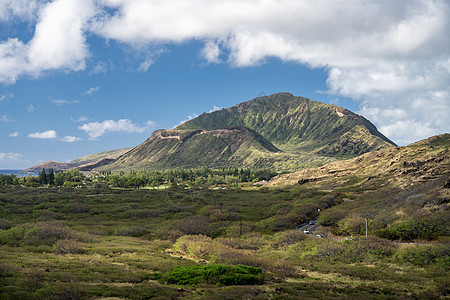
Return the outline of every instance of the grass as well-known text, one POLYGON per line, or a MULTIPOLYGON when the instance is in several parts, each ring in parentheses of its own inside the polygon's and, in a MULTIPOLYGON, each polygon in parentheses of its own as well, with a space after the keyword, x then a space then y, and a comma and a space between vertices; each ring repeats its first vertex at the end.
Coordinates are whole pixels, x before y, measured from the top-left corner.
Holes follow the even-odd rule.
MULTIPOLYGON (((0 299, 77 299, 114 297, 128 299, 162 298, 219 299, 253 298, 258 299, 338 298, 398 299, 408 297, 433 299, 448 296, 448 244, 442 239, 440 245, 405 245, 372 236, 368 241, 356 238, 343 242, 333 238, 319 239, 292 229, 299 218, 310 218, 316 216, 318 206, 324 211, 336 211, 342 204, 346 211, 354 202, 342 203, 342 198, 350 195, 305 188, 284 189, 212 190, 171 188, 162 190, 110 189, 68 189, 0 187, 0 299), (242 269, 259 271, 250 279, 242 269), (168 278, 185 278, 186 282, 174 280, 168 278)), ((351 194, 355 201, 359 201, 357 194, 351 194)))

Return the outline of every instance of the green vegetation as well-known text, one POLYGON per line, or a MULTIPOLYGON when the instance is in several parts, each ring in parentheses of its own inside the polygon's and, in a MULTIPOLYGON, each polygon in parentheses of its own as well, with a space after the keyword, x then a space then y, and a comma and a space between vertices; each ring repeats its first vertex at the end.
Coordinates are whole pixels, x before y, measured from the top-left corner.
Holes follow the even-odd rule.
POLYGON ((406 299, 446 299, 449 294, 450 241, 449 236, 449 135, 443 135, 402 148, 395 147, 367 154, 356 158, 273 178, 274 173, 267 170, 237 169, 207 169, 152 171, 133 171, 115 174, 105 173, 90 178, 76 170, 54 173, 54 184, 50 185, 50 172, 46 170, 37 177, 17 178, 13 176, 4 177, 0 189, 0 299, 90 299, 114 297, 128 299, 168 298, 213 299, 271 298, 276 299, 320 298, 325 299, 406 299), (314 218, 320 226, 314 234, 307 234, 293 228, 314 218), (260 187, 244 181, 256 181, 264 178, 273 180, 260 187))
POLYGON ((394 144, 384 136, 367 120, 342 108, 318 102, 305 98, 293 96, 289 93, 278 93, 269 96, 261 97, 236 105, 236 106, 207 114, 205 113, 176 127, 177 130, 210 130, 237 126, 249 128, 259 133, 267 140, 283 151, 296 152, 309 152, 340 157, 347 157, 390 146, 394 144))
POLYGON ((216 285, 246 285, 261 284, 263 281, 261 268, 241 265, 232 266, 216 264, 211 264, 207 265, 181 266, 175 268, 171 271, 165 273, 162 277, 163 280, 169 284, 184 285, 197 285, 201 283, 206 283, 216 285))
POLYGON ((122 172, 115 174, 108 172, 104 172, 94 175, 86 175, 82 172, 76 169, 54 173, 52 169, 46 171, 44 168, 37 177, 30 176, 18 178, 14 175, 4 175, 0 176, 0 185, 10 186, 21 185, 28 187, 49 186, 82 187, 100 187, 105 185, 113 187, 132 188, 146 187, 151 188, 165 187, 171 185, 204 186, 224 186, 253 183, 269 180, 279 174, 269 169, 240 169, 236 168, 226 169, 225 168, 219 169, 199 168, 197 169, 171 169, 173 170, 138 171, 122 172))
POLYGON ((204 131, 198 130, 156 130, 150 138, 115 161, 95 168, 98 171, 128 171, 135 169, 155 170, 185 168, 183 169, 197 168, 201 166, 212 168, 268 168, 280 171, 290 171, 309 167, 322 165, 332 159, 314 154, 304 153, 287 153, 279 150, 255 131, 242 127, 230 127, 221 129, 204 131))
POLYGON ((317 217, 319 207, 323 213, 349 205, 342 200, 350 195, 340 192, 327 192, 302 186, 286 188, 230 188, 223 190, 188 188, 177 185, 161 190, 153 189, 111 188, 106 185, 87 188, 72 188, 64 184, 60 187, 35 188, 0 186, 0 299, 70 299, 115 297, 133 299, 154 298, 278 298, 282 299, 315 298, 403 298, 407 295, 422 298, 438 298, 448 293, 449 244, 441 236, 439 245, 400 244, 370 235, 368 241, 355 235, 351 241, 335 238, 325 227, 320 230, 327 238, 318 238, 293 229, 297 223, 317 217))

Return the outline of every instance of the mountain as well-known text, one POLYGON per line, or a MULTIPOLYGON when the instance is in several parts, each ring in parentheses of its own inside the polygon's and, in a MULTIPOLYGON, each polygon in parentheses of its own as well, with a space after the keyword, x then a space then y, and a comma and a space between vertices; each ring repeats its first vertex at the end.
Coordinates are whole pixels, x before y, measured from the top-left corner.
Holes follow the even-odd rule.
POLYGON ((39 164, 26 169, 22 171, 24 173, 29 172, 36 173, 41 172, 43 168, 47 170, 52 169, 55 171, 62 171, 80 167, 81 166, 98 165, 100 161, 104 161, 105 159, 110 162, 112 161, 121 155, 132 149, 133 148, 124 148, 120 149, 101 152, 94 154, 85 156, 74 160, 68 163, 54 161, 50 161, 39 164))
POLYGON ((94 168, 96 171, 141 169, 154 169, 210 167, 234 167, 273 168, 280 171, 290 171, 322 165, 337 159, 352 157, 370 151, 396 145, 385 137, 366 119, 343 108, 314 101, 287 93, 279 93, 270 96, 260 97, 227 109, 203 114, 178 126, 173 130, 156 130, 147 141, 112 162, 104 161, 101 167, 94 168))
POLYGON ((392 147, 368 153, 355 158, 331 163, 326 165, 276 177, 269 182, 268 186, 280 188, 280 187, 291 186, 301 190, 332 191, 341 195, 342 199, 340 203, 321 212, 318 219, 319 224, 328 226, 334 234, 355 235, 364 234, 368 225, 369 234, 374 234, 385 238, 408 241, 413 240, 433 240, 448 236, 450 232, 450 134, 443 134, 403 147, 392 147))
POLYGON ((213 167, 249 167, 260 168, 277 167, 282 168, 285 163, 297 168, 317 165, 321 165, 326 162, 326 158, 284 153, 253 130, 243 127, 229 127, 212 130, 157 130, 145 142, 118 158, 112 163, 97 169, 97 171, 106 170, 155 169, 213 167))
POLYGON ((417 142, 405 147, 392 147, 367 153, 358 157, 342 161, 338 161, 319 167, 303 170, 293 173, 275 177, 269 184, 274 186, 304 184, 312 185, 329 190, 343 187, 367 190, 372 186, 377 188, 387 186, 404 189, 416 184, 425 183, 435 179, 450 175, 450 134, 443 134, 417 142))
POLYGON ((371 151, 391 146, 395 144, 379 132, 372 123, 363 117, 337 106, 322 103, 301 97, 296 97, 289 93, 278 93, 273 95, 256 98, 229 108, 209 113, 205 113, 176 127, 177 130, 210 130, 234 126, 249 128, 257 132, 282 151, 296 153, 303 152, 316 153, 320 155, 340 157, 356 156, 371 151))
MULTIPOLYGON (((375 126, 363 117, 337 106, 322 103, 287 93, 279 93, 268 96, 260 97, 223 110, 203 114, 178 126, 173 130, 157 130, 145 142, 131 150, 124 151, 114 157, 108 152, 80 158, 68 164, 52 163, 53 168, 58 170, 76 167, 84 171, 103 171, 139 169, 158 169, 212 167, 218 168, 231 167, 273 168, 280 171, 291 171, 323 165, 336 159, 353 157, 373 150, 377 150, 396 145, 378 131, 375 126)), ((47 168, 49 163, 26 169, 36 171, 47 168)))

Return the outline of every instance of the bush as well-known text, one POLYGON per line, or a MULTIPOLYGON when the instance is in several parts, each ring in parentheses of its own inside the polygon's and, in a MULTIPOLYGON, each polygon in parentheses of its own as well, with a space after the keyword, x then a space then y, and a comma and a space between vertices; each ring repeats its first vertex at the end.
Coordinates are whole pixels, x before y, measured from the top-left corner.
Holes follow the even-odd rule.
POLYGON ((83 244, 77 240, 71 239, 58 240, 55 246, 55 253, 62 254, 78 254, 82 252, 83 248, 83 244))
POLYGON ((349 240, 342 243, 338 243, 334 242, 325 244, 318 248, 317 257, 331 261, 337 261, 347 263, 368 262, 372 262, 380 259, 384 257, 390 257, 394 252, 394 247, 391 242, 381 239, 372 237, 367 240, 349 240))
POLYGON ((261 268, 241 265, 233 266, 217 264, 213 264, 209 265, 199 265, 184 267, 176 267, 171 271, 167 272, 162 276, 162 280, 170 284, 183 285, 196 285, 200 283, 205 283, 224 286, 227 285, 248 285, 261 284, 263 280, 262 277, 262 272, 261 268))
POLYGON ((426 245, 427 246, 419 246, 408 248, 402 249, 395 253, 394 258, 397 262, 404 263, 408 263, 419 266, 424 266, 433 264, 437 264, 443 267, 450 267, 450 245, 444 245, 438 246, 434 245, 430 246, 426 245))
POLYGON ((439 216, 426 216, 428 217, 413 218, 397 223, 393 224, 390 228, 382 229, 375 233, 380 237, 387 238, 392 240, 396 240, 409 241, 416 239, 421 239, 432 240, 436 239, 440 236, 444 236, 448 234, 448 228, 447 224, 448 218, 446 220, 439 216))
POLYGON ((58 223, 46 222, 39 222, 41 223, 19 225, 6 230, 0 230, 0 244, 5 244, 15 246, 26 244, 35 246, 40 245, 46 245, 50 246, 54 244, 59 240, 64 239, 75 239, 81 241, 84 237, 80 234, 58 223))
POLYGON ((303 240, 306 238, 306 235, 302 232, 298 230, 292 229, 294 230, 283 231, 285 232, 280 233, 274 246, 278 248, 287 247, 303 240))

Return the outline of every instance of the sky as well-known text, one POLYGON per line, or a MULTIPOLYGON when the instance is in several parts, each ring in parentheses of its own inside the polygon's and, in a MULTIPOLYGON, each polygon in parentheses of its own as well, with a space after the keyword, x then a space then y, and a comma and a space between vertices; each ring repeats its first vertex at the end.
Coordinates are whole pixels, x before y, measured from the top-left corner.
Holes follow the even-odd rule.
POLYGON ((143 142, 157 129, 169 129, 202 113, 232 106, 259 96, 280 92, 286 92, 346 108, 367 118, 385 135, 399 145, 405 145, 438 134, 450 132, 450 2, 443 0, 377 0, 315 0, 52 0, 0 0, 0 169, 22 169, 49 160, 66 162, 97 152, 135 146, 143 142))

